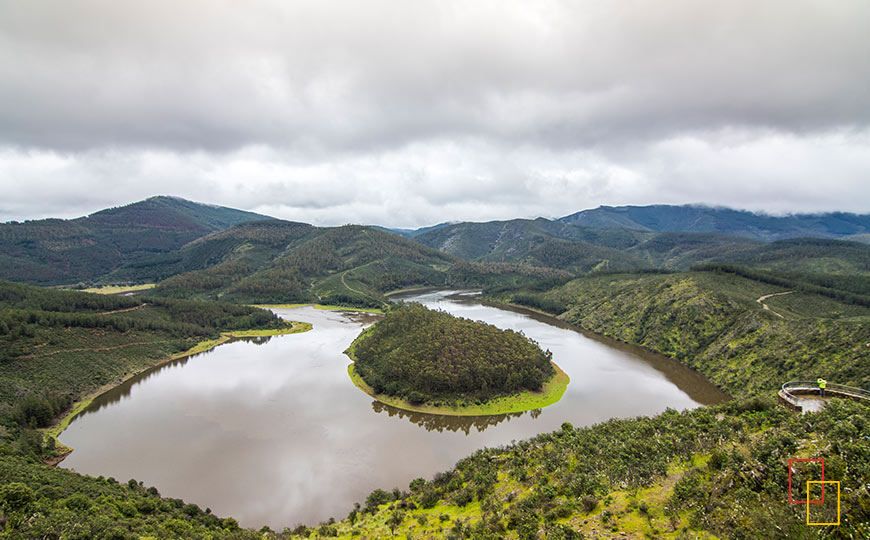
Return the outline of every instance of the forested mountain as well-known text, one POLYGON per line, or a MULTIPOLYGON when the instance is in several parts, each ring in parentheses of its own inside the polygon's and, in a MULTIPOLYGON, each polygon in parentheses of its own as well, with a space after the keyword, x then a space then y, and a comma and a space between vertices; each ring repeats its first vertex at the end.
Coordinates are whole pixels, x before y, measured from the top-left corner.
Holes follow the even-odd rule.
POLYGON ((413 241, 373 228, 356 225, 328 228, 320 228, 305 224, 275 220, 244 224, 204 237, 176 252, 152 258, 119 270, 113 275, 130 279, 156 279, 171 276, 158 284, 153 294, 182 298, 219 299, 250 303, 283 303, 312 302, 369 307, 382 306, 384 292, 411 286, 483 286, 495 284, 519 284, 546 278, 563 278, 570 275, 554 269, 512 264, 471 264, 413 241))
POLYGON ((850 235, 870 232, 870 214, 855 214, 839 212, 815 214, 797 214, 779 217, 731 209, 692 205, 677 206, 665 205, 623 206, 616 207, 602 206, 595 209, 585 210, 560 218, 560 222, 598 228, 625 228, 642 231, 701 232, 726 234, 767 241, 799 237, 840 238, 850 235))
POLYGON ((135 263, 155 254, 170 252, 206 234, 248 221, 270 219, 266 216, 234 209, 197 203, 174 197, 157 196, 125 206, 100 211, 85 217, 70 220, 50 219, 0 224, 0 278, 36 284, 65 284, 95 281, 111 271, 125 264, 135 263))
POLYGON ((282 302, 315 302, 362 305, 379 305, 381 301, 374 299, 380 292, 408 285, 444 284, 443 272, 456 262, 455 258, 413 242, 372 228, 351 225, 334 228, 320 228, 292 222, 276 221, 244 224, 203 238, 172 255, 146 262, 147 270, 170 275, 181 269, 193 269, 163 280, 154 291, 158 294, 180 297, 216 298, 257 303, 282 302))
POLYGON ((494 273, 521 282, 515 269, 494 263, 553 269, 577 275, 593 272, 650 269, 685 270, 698 263, 724 262, 767 269, 848 274, 870 273, 870 248, 866 244, 824 240, 788 240, 766 243, 748 237, 770 238, 800 234, 834 236, 863 232, 865 217, 845 214, 775 218, 730 210, 695 207, 604 207, 553 221, 545 219, 443 224, 421 229, 391 231, 444 253, 421 252, 406 241, 390 241, 379 227, 319 228, 307 224, 275 220, 253 213, 191 202, 173 197, 156 197, 73 220, 50 219, 0 225, 0 278, 39 284, 156 282, 191 272, 199 272, 168 282, 163 289, 185 296, 218 297, 248 301, 309 301, 338 294, 333 300, 369 303, 383 291, 407 285, 460 285, 481 286, 492 284, 494 273), (488 265, 483 279, 480 267, 463 266, 458 274, 448 278, 445 271, 459 262, 458 258, 488 265), (656 231, 682 227, 694 230, 715 230, 729 234, 656 231), (375 251, 362 246, 377 243, 375 251), (695 218, 691 228, 683 222, 695 218))
POLYGON ((464 222, 437 228, 414 237, 416 241, 464 259, 479 261, 519 263, 557 268, 575 272, 588 272, 594 270, 612 270, 640 268, 650 266, 639 258, 625 252, 626 248, 637 244, 649 235, 625 230, 600 230, 583 228, 539 218, 535 220, 516 220, 479 223, 464 222))
POLYGON ((845 274, 861 274, 870 272, 870 247, 856 242, 825 239, 790 239, 767 243, 743 237, 709 233, 640 231, 624 228, 605 228, 587 227, 540 218, 535 220, 519 220, 453 224, 420 234, 414 240, 453 255, 475 261, 511 262, 562 269, 577 274, 593 272, 647 269, 686 270, 697 264, 715 262, 730 263, 767 269, 845 274))

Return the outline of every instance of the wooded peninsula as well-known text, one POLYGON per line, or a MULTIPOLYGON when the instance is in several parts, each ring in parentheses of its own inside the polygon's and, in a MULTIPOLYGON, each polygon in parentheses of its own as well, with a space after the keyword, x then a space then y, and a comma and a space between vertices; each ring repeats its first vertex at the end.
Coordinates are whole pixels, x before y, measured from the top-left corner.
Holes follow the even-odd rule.
POLYGON ((393 306, 383 320, 363 331, 346 352, 355 361, 349 371, 354 382, 362 389, 377 399, 401 408, 451 414, 497 414, 539 408, 559 401, 567 385, 568 377, 552 363, 552 352, 541 350, 537 343, 518 332, 500 329, 485 323, 456 317, 444 312, 430 310, 415 302, 393 306))

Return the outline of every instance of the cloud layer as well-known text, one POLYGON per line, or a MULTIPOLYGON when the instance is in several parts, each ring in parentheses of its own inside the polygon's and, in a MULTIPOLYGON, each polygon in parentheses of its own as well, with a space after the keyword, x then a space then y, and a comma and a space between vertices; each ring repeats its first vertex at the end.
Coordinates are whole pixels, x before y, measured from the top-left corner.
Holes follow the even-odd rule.
POLYGON ((0 219, 77 215, 157 194, 172 194, 322 224, 361 222, 414 227, 446 220, 554 216, 601 204, 708 203, 775 212, 842 210, 865 212, 870 208, 870 64, 866 60, 870 5, 862 0, 825 3, 807 1, 535 2, 257 2, 206 1, 127 3, 93 1, 0 3, 0 219))

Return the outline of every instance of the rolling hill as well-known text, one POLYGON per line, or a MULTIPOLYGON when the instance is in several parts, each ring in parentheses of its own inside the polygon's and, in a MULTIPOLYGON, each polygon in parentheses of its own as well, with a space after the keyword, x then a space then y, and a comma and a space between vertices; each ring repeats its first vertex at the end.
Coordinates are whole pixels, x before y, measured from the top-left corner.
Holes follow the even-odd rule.
POLYGON ((167 278, 159 283, 153 294, 181 298, 216 299, 248 303, 286 303, 315 302, 363 307, 382 306, 384 292, 412 286, 448 286, 477 287, 495 284, 520 284, 545 278, 570 276, 558 270, 513 264, 469 263, 416 242, 374 228, 356 225, 322 228, 300 223, 276 220, 247 223, 203 237, 173 253, 160 255, 123 268, 114 275, 128 279, 167 278))
POLYGON ((171 255, 153 259, 142 264, 153 273, 171 273, 183 269, 191 269, 163 280, 154 291, 158 294, 189 298, 208 298, 257 303, 292 302, 316 302, 370 306, 379 305, 379 292, 408 285, 443 284, 443 271, 455 262, 455 258, 411 241, 368 227, 350 225, 336 228, 319 228, 295 222, 274 221, 248 223, 203 237, 171 255))
POLYGON ((157 196, 125 206, 103 210, 85 217, 70 220, 50 219, 0 224, 0 278, 35 284, 66 284, 96 281, 121 265, 134 263, 157 254, 170 252, 206 234, 244 222, 271 218, 254 213, 223 207, 197 203, 174 197, 157 196))

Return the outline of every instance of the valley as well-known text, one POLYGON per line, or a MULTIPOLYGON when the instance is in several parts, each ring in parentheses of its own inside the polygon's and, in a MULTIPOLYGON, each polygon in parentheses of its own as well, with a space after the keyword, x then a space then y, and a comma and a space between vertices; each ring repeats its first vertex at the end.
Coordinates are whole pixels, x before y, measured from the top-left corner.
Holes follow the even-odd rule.
POLYGON ((412 232, 362 226, 320 227, 160 196, 77 220, 0 225, 5 260, 0 293, 0 506, 11 538, 38 538, 77 525, 86 537, 221 538, 362 537, 565 538, 621 536, 654 538, 859 537, 868 531, 867 405, 838 401, 804 418, 774 404, 775 391, 788 380, 824 377, 834 383, 870 388, 870 245, 862 243, 862 216, 834 215, 795 219, 766 217, 741 230, 751 216, 673 207, 585 214, 556 219, 444 224, 412 232), (396 300, 412 300, 463 317, 523 332, 542 346, 570 379, 562 396, 503 415, 465 395, 468 416, 437 415, 432 403, 415 412, 374 401, 349 380, 346 347, 396 300), (786 456, 821 460, 843 485, 842 525, 814 529, 801 524, 800 508, 779 503, 787 475, 786 456), (113 294, 95 294, 26 285, 15 281, 113 294))
POLYGON ((403 415, 401 411, 380 404, 353 386, 347 378, 348 357, 342 352, 376 316, 303 307, 276 311, 287 318, 312 323, 312 331, 256 343, 236 342, 144 374, 95 400, 61 436, 59 441, 76 449, 60 466, 86 474, 140 479, 167 495, 194 501, 220 515, 232 515, 245 527, 271 526, 274 530, 341 517, 378 486, 404 486, 418 476, 431 477, 479 448, 500 446, 559 428, 565 420, 584 427, 610 418, 654 414, 670 408, 681 410, 724 401, 728 396, 677 363, 649 355, 637 350, 615 348, 539 317, 483 306, 472 296, 443 291, 405 297, 466 317, 523 332, 553 352, 553 358, 574 380, 558 403, 533 412, 484 416, 403 415), (171 444, 181 437, 183 445, 171 444))

